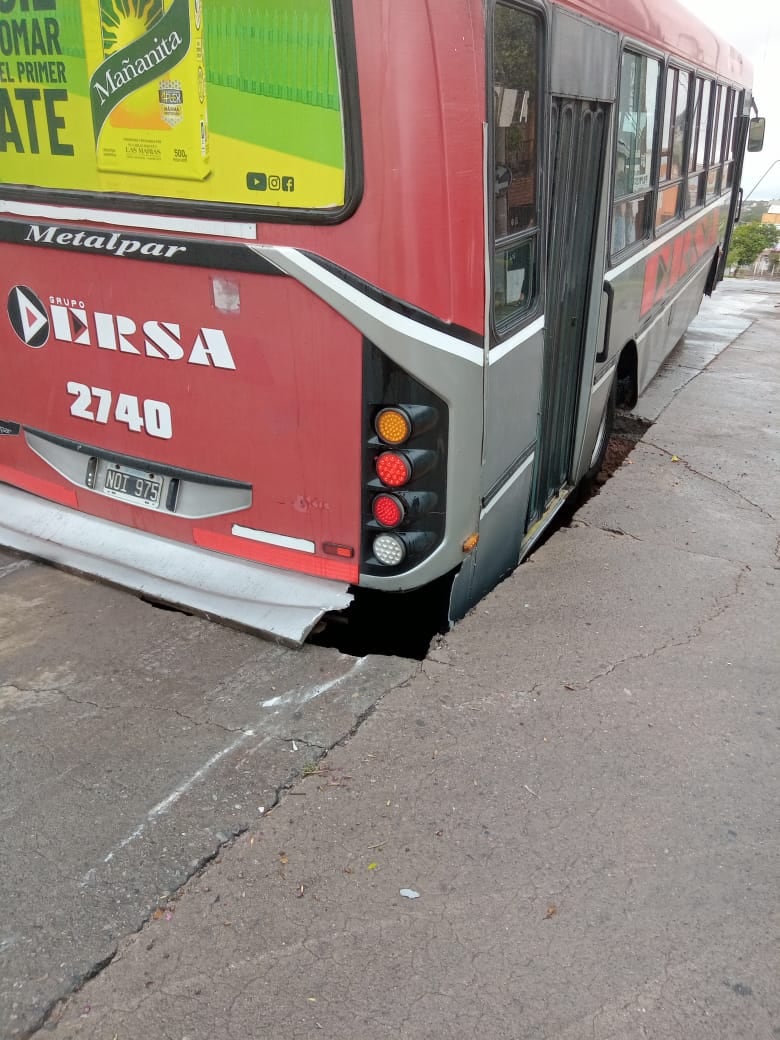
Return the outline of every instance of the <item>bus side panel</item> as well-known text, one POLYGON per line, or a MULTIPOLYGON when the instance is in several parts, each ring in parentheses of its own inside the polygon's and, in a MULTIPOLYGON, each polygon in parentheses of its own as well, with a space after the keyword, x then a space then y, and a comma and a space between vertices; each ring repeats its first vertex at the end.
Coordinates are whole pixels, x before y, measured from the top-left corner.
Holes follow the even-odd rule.
POLYGON ((265 274, 215 272, 199 268, 168 268, 122 259, 77 254, 59 255, 51 249, 17 246, 5 250, 0 286, 6 307, 0 321, 3 378, 0 382, 0 421, 12 434, 0 437, 0 480, 115 522, 180 541, 292 569, 347 580, 356 579, 360 534, 362 339, 357 331, 293 279, 265 274), (125 497, 88 489, 88 463, 96 455, 106 464, 122 455, 138 462, 134 468, 152 474, 181 471, 179 504, 136 504, 125 497), (354 548, 354 558, 336 559, 322 552, 326 542, 354 548))
POLYGON ((607 276, 615 292, 609 332, 609 358, 614 359, 630 341, 636 344, 638 353, 637 390, 642 393, 697 312, 721 229, 721 212, 730 200, 725 195, 720 202, 673 229, 652 247, 641 250, 638 255, 625 261, 607 276))

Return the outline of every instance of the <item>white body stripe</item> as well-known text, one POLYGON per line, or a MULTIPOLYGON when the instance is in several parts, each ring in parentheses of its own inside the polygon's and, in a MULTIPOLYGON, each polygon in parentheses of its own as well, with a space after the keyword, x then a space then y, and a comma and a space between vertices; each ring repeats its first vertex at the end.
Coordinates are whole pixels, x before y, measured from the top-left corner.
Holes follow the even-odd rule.
POLYGON ((232 535, 275 546, 313 554, 316 548, 314 542, 307 540, 249 528, 234 523, 232 527, 232 535))
POLYGON ((592 386, 591 395, 598 393, 599 391, 607 380, 611 379, 618 362, 618 358, 616 355, 612 361, 601 375, 600 379, 592 386))
POLYGON ((499 346, 495 347, 490 353, 489 358, 489 364, 493 364, 500 360, 512 351, 524 343, 533 336, 543 331, 545 327, 545 318, 542 314, 540 317, 511 337, 499 346))
POLYGON ((252 241, 257 237, 257 224, 184 218, 117 211, 97 210, 79 207, 48 206, 0 199, 0 212, 32 219, 40 219, 58 221, 87 221, 94 223, 149 230, 157 233, 180 232, 252 241))
POLYGON ((250 249, 292 277, 317 286, 315 291, 371 339, 371 334, 365 323, 357 319, 357 314, 363 315, 370 321, 374 321, 399 333, 415 339, 433 348, 458 357, 481 367, 484 363, 484 351, 482 347, 472 345, 401 314, 372 299, 347 283, 296 249, 289 247, 257 246, 251 245, 250 249))
POLYGON ((485 518, 491 511, 526 472, 529 467, 533 465, 535 458, 535 452, 530 454, 527 458, 504 484, 496 495, 492 498, 484 509, 481 514, 481 520, 485 518))

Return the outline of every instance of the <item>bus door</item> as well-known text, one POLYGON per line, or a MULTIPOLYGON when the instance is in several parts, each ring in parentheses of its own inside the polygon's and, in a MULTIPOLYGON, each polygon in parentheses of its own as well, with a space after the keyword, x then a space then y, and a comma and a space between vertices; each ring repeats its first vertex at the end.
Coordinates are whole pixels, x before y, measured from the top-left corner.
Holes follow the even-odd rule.
POLYGON ((572 478, 577 422, 588 341, 587 332, 598 259, 596 254, 610 106, 604 103, 554 95, 551 110, 551 169, 549 208, 545 354, 536 473, 529 524, 538 522, 572 478))

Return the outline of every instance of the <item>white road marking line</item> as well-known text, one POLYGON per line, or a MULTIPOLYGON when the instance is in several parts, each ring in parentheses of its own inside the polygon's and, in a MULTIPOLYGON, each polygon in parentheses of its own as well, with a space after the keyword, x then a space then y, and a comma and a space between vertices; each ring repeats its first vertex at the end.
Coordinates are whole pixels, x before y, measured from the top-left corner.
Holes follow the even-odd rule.
MULTIPOLYGON (((164 799, 147 812, 145 819, 111 851, 104 857, 103 864, 109 864, 119 852, 141 837, 148 825, 164 814, 220 761, 257 733, 253 728, 242 732, 230 745, 211 756, 205 764, 176 788, 164 799)), ((357 659, 347 672, 324 683, 313 684, 307 687, 296 687, 279 696, 260 702, 263 708, 276 707, 283 704, 303 705, 320 696, 356 673, 364 665, 367 657, 357 659)), ((95 872, 94 868, 86 873, 80 882, 82 887, 95 882, 95 872)), ((256 751, 275 737, 274 733, 262 739, 254 751, 256 751)))
POLYGON ((13 562, 2 567, 0 567, 0 579, 20 569, 26 568, 32 564, 32 560, 25 559, 13 562))
MULTIPOLYGON (((144 821, 128 836, 124 839, 110 852, 104 858, 103 863, 109 863, 117 853, 141 836, 147 825, 163 814, 197 783, 207 772, 223 758, 230 753, 255 734, 255 730, 246 730, 229 745, 213 755, 203 766, 148 812, 144 821)), ((89 872, 82 880, 82 886, 86 883, 89 876, 89 872)))
POLYGON ((262 701, 260 706, 267 709, 277 707, 283 704, 294 703, 298 705, 303 705, 320 696, 354 674, 362 666, 367 658, 363 657, 358 659, 352 667, 345 673, 333 679, 321 684, 314 684, 308 687, 294 688, 284 694, 262 701))

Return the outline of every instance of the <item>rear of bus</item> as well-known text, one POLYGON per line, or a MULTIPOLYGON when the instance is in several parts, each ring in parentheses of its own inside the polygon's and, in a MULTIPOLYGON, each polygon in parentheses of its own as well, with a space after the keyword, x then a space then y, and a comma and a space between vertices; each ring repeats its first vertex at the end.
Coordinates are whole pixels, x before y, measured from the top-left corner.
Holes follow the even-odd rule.
POLYGON ((476 524, 481 439, 483 338, 482 53, 470 33, 469 3, 459 4, 443 39, 433 37, 425 5, 409 0, 390 5, 319 0, 78 0, 32 0, 0 13, 0 291, 0 544, 298 643, 325 611, 343 609, 358 584, 394 592, 420 587, 459 567, 476 524), (447 72, 437 58, 458 45, 465 61, 447 72))

